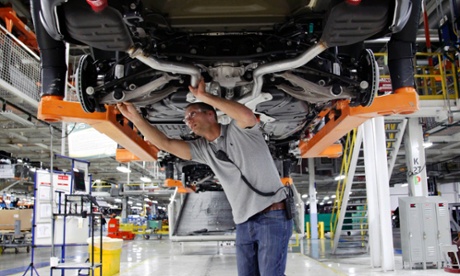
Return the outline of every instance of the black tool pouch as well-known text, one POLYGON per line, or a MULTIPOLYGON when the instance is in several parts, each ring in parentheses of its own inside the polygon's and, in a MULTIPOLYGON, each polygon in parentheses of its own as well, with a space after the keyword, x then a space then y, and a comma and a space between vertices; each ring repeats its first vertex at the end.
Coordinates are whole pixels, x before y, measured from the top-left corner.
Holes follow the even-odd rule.
POLYGON ((286 216, 288 220, 293 219, 295 215, 296 212, 294 198, 294 194, 292 189, 289 185, 287 186, 286 187, 286 195, 285 204, 286 216))

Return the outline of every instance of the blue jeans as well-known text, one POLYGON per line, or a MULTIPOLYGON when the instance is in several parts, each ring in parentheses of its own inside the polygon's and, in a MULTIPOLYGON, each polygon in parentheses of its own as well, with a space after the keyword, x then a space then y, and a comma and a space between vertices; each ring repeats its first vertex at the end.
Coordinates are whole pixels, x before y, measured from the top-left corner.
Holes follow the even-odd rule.
POLYGON ((285 210, 276 210, 265 213, 261 213, 253 216, 246 222, 236 225, 236 249, 238 276, 279 276, 284 275, 287 259, 287 253, 288 243, 292 233, 292 220, 286 220, 285 210))

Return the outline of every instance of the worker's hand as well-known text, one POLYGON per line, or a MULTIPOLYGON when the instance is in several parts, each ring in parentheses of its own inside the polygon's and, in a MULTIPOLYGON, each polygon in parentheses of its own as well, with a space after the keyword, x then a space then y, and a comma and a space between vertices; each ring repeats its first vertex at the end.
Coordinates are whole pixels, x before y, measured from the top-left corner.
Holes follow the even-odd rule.
POLYGON ((203 78, 201 78, 200 82, 199 82, 197 87, 195 87, 189 86, 189 89, 192 94, 198 99, 202 100, 202 98, 208 95, 208 94, 205 89, 205 83, 203 78))
POLYGON ((142 119, 141 115, 139 113, 133 104, 128 102, 124 102, 120 103, 117 103, 117 107, 118 109, 122 114, 125 117, 132 122, 135 123, 134 121, 142 119))

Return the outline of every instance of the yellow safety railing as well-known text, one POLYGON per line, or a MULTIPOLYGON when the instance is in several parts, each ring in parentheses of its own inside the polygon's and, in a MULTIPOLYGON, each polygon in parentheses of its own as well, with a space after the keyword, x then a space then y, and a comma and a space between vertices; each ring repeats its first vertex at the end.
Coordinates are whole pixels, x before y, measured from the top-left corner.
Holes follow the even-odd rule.
MULTIPOLYGON (((340 208, 342 204, 345 189, 347 181, 347 177, 338 180, 336 192, 336 198, 333 205, 330 224, 331 234, 331 238, 333 238, 341 212, 340 208)), ((347 134, 346 141, 344 147, 343 158, 340 171, 340 175, 344 176, 348 175, 348 172, 350 165, 352 154, 356 138, 357 129, 354 129, 347 134)))
MULTIPOLYGON (((437 100, 458 99, 458 82, 456 74, 456 65, 446 58, 445 59, 443 53, 437 52, 432 53, 416 52, 414 59, 414 74, 417 93, 419 94, 421 100, 437 100)), ((387 53, 374 53, 380 68, 383 68, 380 73, 380 79, 391 79, 387 67, 387 53)))
MULTIPOLYGON (((397 133, 396 131, 398 127, 398 123, 385 123, 386 140, 386 148, 389 149, 392 148, 395 142, 395 138, 397 133), (390 131, 387 130, 392 130, 390 131)), ((387 151, 387 156, 388 154, 388 150, 387 151)))

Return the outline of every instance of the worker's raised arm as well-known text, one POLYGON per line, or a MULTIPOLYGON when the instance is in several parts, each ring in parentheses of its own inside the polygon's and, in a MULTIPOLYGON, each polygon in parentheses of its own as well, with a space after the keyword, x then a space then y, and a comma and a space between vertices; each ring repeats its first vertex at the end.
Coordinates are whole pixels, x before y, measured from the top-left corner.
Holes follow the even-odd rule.
POLYGON ((204 102, 223 112, 230 117, 236 121, 237 125, 241 128, 252 127, 257 123, 257 119, 254 114, 250 109, 243 105, 235 101, 228 100, 220 97, 215 96, 206 92, 205 89, 205 84, 203 78, 201 80, 196 88, 189 85, 189 89, 196 98, 204 102))
POLYGON ((191 160, 191 154, 190 147, 188 143, 182 140, 176 139, 172 139, 168 137, 162 132, 152 125, 142 117, 134 106, 130 103, 118 103, 117 106, 119 110, 127 119, 131 121, 144 136, 147 140, 160 149, 170 153, 176 156, 186 160, 191 160))

